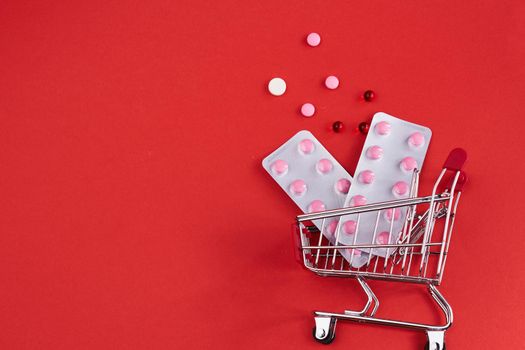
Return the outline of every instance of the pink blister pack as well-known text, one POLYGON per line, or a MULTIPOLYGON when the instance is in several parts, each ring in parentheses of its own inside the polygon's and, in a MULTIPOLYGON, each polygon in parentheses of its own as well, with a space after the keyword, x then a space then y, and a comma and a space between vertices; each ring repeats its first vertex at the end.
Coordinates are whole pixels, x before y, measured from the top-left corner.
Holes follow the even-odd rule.
MULTIPOLYGON (((293 136, 275 151, 262 160, 262 166, 303 212, 308 213, 340 208, 344 205, 351 184, 352 178, 348 173, 335 159, 314 136, 310 131, 302 130, 293 136)), ((323 230, 321 221, 314 221, 315 225, 324 232, 335 232, 335 225, 328 226, 325 222, 323 230)))
MULTIPOLYGON (((374 115, 355 173, 355 177, 344 204, 345 208, 409 197, 414 169, 421 169, 432 134, 429 128, 399 119, 380 111, 374 115)), ((361 244, 393 244, 398 239, 398 235, 402 229, 406 213, 406 207, 395 209, 386 209, 378 219, 376 213, 361 213, 357 219, 357 214, 340 217, 341 223, 337 225, 336 239, 338 243, 346 245, 361 244), (354 238, 356 229, 359 233, 354 238)), ((361 258, 352 260, 352 266, 361 267, 368 260, 362 258, 367 253, 384 257, 391 254, 393 250, 382 248, 374 248, 370 253, 370 249, 362 249, 361 258)))

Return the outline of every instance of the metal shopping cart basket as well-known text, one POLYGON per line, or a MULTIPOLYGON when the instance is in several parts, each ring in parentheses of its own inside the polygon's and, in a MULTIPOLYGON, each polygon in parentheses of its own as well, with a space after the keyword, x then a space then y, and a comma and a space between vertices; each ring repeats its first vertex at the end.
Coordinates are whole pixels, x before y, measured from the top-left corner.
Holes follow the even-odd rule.
POLYGON ((434 185, 431 196, 418 197, 419 171, 414 169, 409 198, 354 207, 331 210, 298 216, 294 231, 297 249, 297 257, 307 269, 321 276, 348 277, 356 278, 369 299, 361 311, 346 310, 338 313, 334 312, 314 311, 315 324, 313 335, 318 342, 328 344, 334 340, 336 324, 338 320, 377 324, 410 328, 425 331, 428 338, 426 349, 445 350, 444 332, 452 325, 453 315, 451 307, 436 287, 442 280, 453 229, 458 204, 466 177, 461 169, 466 159, 466 152, 458 147, 450 153, 434 185), (445 324, 434 325, 375 317, 379 305, 379 301, 367 283, 367 279, 418 283, 427 285, 430 293, 445 315, 445 324), (393 244, 378 244, 376 240, 377 222, 385 210, 395 211, 406 207, 402 230, 393 233, 391 224, 389 235, 396 238, 393 244), (339 224, 333 241, 326 239, 327 222, 351 214, 357 216, 357 224, 352 245, 343 245, 339 240, 339 224), (359 234, 359 217, 365 213, 374 213, 377 217, 371 244, 355 244, 359 234), (353 266, 352 261, 360 248, 372 254, 364 254, 366 262, 359 268, 353 266), (386 249, 390 250, 385 257, 374 255, 374 249, 386 249), (342 249, 351 249, 350 257, 345 259, 341 253, 342 249), (316 228, 312 221, 318 223, 316 228))

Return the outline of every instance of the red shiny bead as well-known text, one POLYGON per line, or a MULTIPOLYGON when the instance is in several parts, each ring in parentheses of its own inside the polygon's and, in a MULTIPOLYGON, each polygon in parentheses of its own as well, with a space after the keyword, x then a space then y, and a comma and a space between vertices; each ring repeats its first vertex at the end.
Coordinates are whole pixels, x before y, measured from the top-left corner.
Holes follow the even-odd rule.
POLYGON ((370 90, 368 90, 364 92, 363 96, 365 101, 370 102, 375 98, 375 94, 374 91, 370 90))
POLYGON ((369 123, 365 122, 361 122, 358 126, 359 131, 363 134, 366 135, 368 132, 370 127, 369 123))
POLYGON ((341 121, 337 121, 333 123, 332 127, 333 131, 338 133, 344 130, 344 125, 341 121))

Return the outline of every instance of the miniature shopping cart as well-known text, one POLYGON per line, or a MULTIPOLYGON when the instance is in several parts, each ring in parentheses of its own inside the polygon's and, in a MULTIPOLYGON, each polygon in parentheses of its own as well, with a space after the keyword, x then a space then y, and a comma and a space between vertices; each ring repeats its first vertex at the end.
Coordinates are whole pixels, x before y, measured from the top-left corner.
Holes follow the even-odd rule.
POLYGON ((321 276, 355 277, 369 299, 361 311, 346 310, 340 313, 315 311, 315 324, 313 335, 318 342, 328 344, 334 340, 337 320, 341 320, 410 328, 425 331, 428 338, 426 349, 445 350, 444 332, 451 326, 453 319, 452 309, 443 296, 436 287, 441 283, 447 258, 457 207, 466 178, 465 174, 461 169, 466 159, 466 152, 458 148, 450 153, 439 176, 436 181, 431 196, 418 197, 419 171, 414 169, 408 198, 354 207, 331 210, 298 216, 294 231, 297 247, 297 256, 307 269, 321 276), (367 283, 367 279, 408 282, 427 285, 430 293, 444 313, 446 322, 440 325, 433 325, 374 317, 379 307, 379 301, 367 283), (357 225, 354 235, 354 244, 360 233, 359 218, 363 213, 374 213, 377 219, 372 238, 373 243, 345 245, 340 244, 338 232, 331 241, 327 239, 327 222, 348 215, 357 216, 357 225), (395 211, 405 207, 403 228, 398 232, 392 232, 393 224, 388 235, 396 238, 385 244, 378 244, 376 240, 377 222, 385 210, 395 211), (365 262, 356 268, 352 261, 361 252, 360 258, 365 257, 365 262), (385 249, 389 250, 385 257, 374 254, 374 249, 385 249), (343 257, 341 253, 344 249, 352 254, 343 257))

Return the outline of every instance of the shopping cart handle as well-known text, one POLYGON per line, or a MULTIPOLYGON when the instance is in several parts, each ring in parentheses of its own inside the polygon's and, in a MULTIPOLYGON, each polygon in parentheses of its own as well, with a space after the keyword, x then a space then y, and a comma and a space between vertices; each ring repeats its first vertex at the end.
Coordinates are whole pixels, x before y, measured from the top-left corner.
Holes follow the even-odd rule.
POLYGON ((450 170, 460 171, 467 159, 467 154, 465 150, 461 148, 454 148, 449 154, 443 166, 443 168, 450 170))

